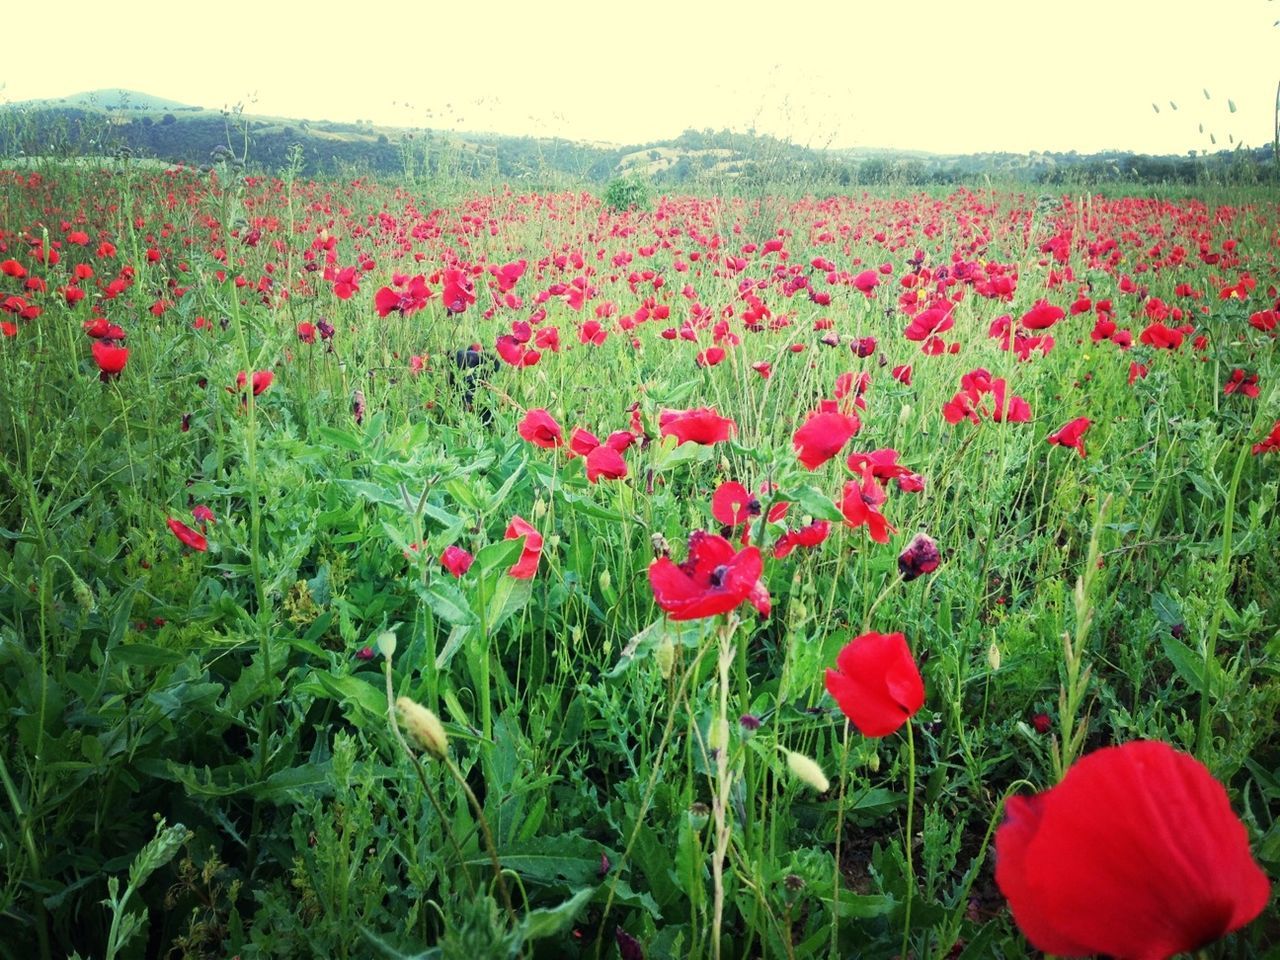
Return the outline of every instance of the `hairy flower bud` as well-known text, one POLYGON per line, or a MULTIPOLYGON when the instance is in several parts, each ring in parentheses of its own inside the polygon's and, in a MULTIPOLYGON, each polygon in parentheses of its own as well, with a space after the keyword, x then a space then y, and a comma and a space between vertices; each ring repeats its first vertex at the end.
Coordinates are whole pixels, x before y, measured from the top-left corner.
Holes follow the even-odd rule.
POLYGON ((443 759, 447 756, 448 740, 443 725, 435 713, 407 697, 399 697, 395 703, 402 721, 411 739, 437 759, 443 759))
POLYGON ((794 751, 786 751, 788 768, 792 774, 818 792, 826 792, 830 787, 830 782, 818 764, 809 757, 794 751))

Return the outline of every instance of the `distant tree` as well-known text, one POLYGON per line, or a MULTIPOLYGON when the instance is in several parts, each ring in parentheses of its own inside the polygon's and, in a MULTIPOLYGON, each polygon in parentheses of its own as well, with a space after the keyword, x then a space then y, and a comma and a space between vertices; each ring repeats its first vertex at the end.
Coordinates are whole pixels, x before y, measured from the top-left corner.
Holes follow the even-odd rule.
POLYGON ((168 126, 176 123, 176 117, 171 113, 165 113, 161 119, 161 126, 168 126))

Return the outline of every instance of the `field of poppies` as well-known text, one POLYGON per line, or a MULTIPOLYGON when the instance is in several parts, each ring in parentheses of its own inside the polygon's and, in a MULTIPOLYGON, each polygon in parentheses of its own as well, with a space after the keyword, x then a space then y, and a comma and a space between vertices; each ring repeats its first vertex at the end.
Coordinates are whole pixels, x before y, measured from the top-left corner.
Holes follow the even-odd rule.
POLYGON ((992 188, 914 195, 661 197, 647 209, 616 210, 588 193, 483 189, 434 195, 395 184, 139 169, 125 163, 0 172, 0 957, 167 957, 1011 958, 1032 955, 1276 957, 1280 942, 1273 882, 1280 874, 1280 292, 1280 206, 1264 193, 1033 196, 992 188))

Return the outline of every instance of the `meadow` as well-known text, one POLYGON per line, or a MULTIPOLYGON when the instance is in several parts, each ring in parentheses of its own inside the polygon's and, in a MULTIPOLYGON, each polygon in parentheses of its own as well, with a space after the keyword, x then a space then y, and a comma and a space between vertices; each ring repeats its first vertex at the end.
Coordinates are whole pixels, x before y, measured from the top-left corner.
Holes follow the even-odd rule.
POLYGON ((0 958, 178 957, 1011 958, 1032 955, 1269 957, 1280 951, 1280 681, 1280 483, 1280 205, 1260 190, 1031 196, 1014 187, 789 195, 615 197, 499 186, 435 194, 424 185, 141 168, 127 163, 0 170, 0 958))

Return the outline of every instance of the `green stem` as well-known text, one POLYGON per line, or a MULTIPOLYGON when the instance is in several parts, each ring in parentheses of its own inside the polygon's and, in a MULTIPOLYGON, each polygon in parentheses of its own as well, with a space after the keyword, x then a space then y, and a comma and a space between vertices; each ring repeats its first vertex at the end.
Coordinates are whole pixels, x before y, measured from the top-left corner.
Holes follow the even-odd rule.
POLYGON ((1250 446, 1246 443, 1240 447, 1227 496, 1222 537, 1222 550, 1219 558, 1217 574, 1218 584, 1210 625, 1205 641, 1199 723, 1196 752, 1201 761, 1205 760, 1209 736, 1211 697, 1211 670, 1215 662, 1215 650, 1230 578, 1231 558, 1236 500, 1245 462, 1250 452, 1250 446))
POLYGON ((905 847, 906 877, 906 898, 904 914, 904 929, 900 955, 905 960, 908 956, 908 948, 910 937, 910 925, 913 901, 916 883, 914 870, 912 845, 914 810, 914 799, 916 780, 916 760, 912 722, 908 719, 906 725, 906 734, 908 750, 908 781, 905 847))

